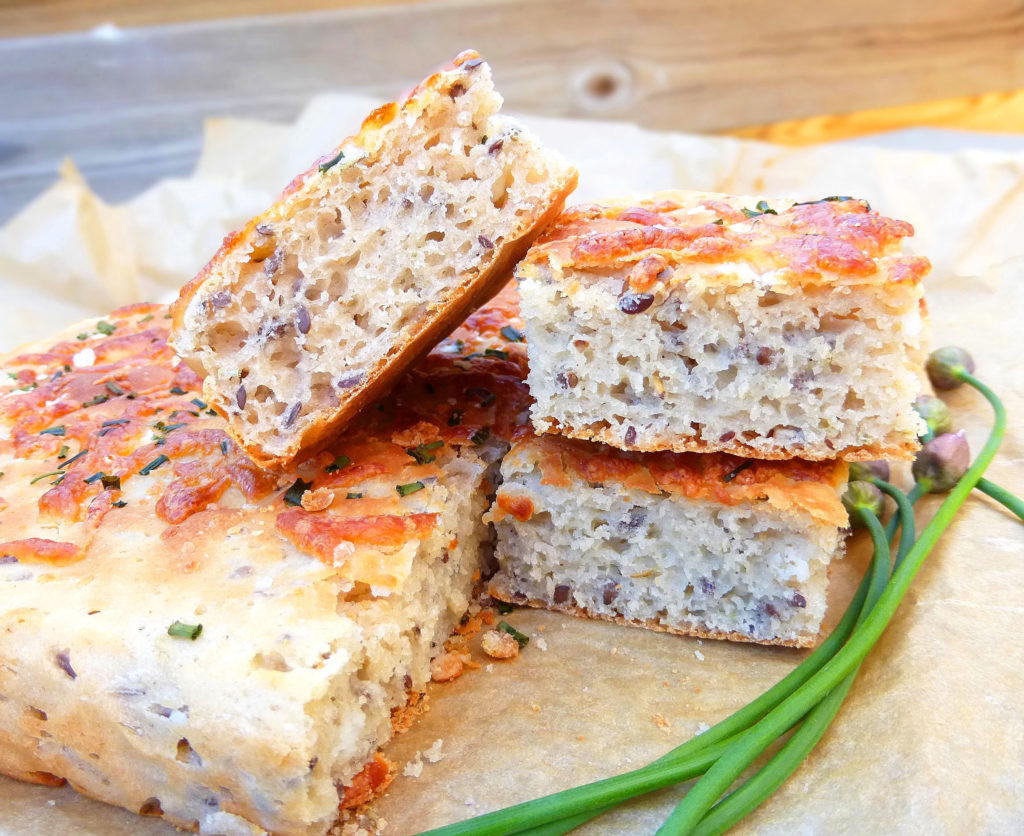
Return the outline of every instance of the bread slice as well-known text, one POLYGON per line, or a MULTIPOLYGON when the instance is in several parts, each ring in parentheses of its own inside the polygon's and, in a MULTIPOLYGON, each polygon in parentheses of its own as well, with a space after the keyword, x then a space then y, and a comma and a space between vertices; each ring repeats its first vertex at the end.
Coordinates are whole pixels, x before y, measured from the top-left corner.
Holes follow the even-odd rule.
POLYGON ((368 117, 360 132, 295 180, 277 203, 229 238, 203 271, 184 289, 174 307, 174 350, 204 377, 203 398, 228 419, 228 431, 254 461, 269 467, 281 466, 325 444, 365 406, 382 395, 400 374, 506 283, 515 264, 542 229, 557 215, 576 182, 576 171, 517 122, 498 113, 502 100, 493 87, 489 68, 475 52, 463 52, 450 67, 427 78, 402 103, 383 106, 368 117))
POLYGON ((0 773, 53 786, 66 780, 84 794, 206 834, 270 832, 290 836, 325 833, 344 806, 364 801, 389 780, 377 750, 392 735, 392 714, 429 679, 429 665, 464 612, 481 565, 482 514, 513 425, 526 420, 525 351, 500 337, 508 299, 502 296, 400 379, 394 391, 323 450, 278 476, 261 470, 232 442, 202 396, 198 375, 174 357, 166 342, 169 320, 160 306, 136 305, 0 360, 0 773))
POLYGON ((926 319, 921 281, 929 266, 925 258, 900 256, 900 240, 913 232, 911 225, 876 214, 864 201, 834 197, 811 203, 683 192, 668 193, 569 210, 517 268, 530 360, 529 384, 536 403, 532 413, 534 429, 640 451, 723 451, 747 457, 863 460, 912 457, 922 425, 911 405, 921 388, 926 319))
POLYGON ((839 499, 848 475, 843 462, 759 461, 722 454, 639 454, 555 436, 527 437, 514 444, 501 466, 503 481, 488 518, 496 524, 499 571, 490 581, 489 594, 502 600, 685 635, 800 647, 813 646, 825 613, 828 564, 840 551, 847 517, 839 499))

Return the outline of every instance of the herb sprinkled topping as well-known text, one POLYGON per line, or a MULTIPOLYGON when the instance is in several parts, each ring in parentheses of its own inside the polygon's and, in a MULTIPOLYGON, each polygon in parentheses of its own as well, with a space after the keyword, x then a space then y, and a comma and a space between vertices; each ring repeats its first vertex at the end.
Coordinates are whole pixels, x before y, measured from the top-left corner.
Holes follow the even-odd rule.
POLYGON ((116 383, 112 382, 105 383, 105 387, 112 395, 117 396, 123 395, 125 394, 124 390, 119 387, 116 383))
POLYGON ((106 474, 102 471, 98 471, 87 477, 83 481, 87 484, 91 484, 104 478, 105 478, 106 474))
POLYGON ((339 150, 339 153, 333 158, 319 165, 317 170, 321 173, 324 173, 344 159, 344 152, 339 150))
POLYGON ((85 455, 89 451, 86 449, 82 449, 79 453, 63 462, 59 466, 59 468, 64 469, 85 455))
POLYGON ((220 443, 220 448, 222 455, 226 456, 228 452, 228 441, 223 439, 220 443))
POLYGON ((517 630, 502 619, 497 625, 497 629, 513 637, 521 649, 529 643, 529 637, 517 630))
POLYGON ((100 320, 96 326, 96 330, 103 335, 109 336, 113 334, 116 328, 116 325, 103 320, 100 320))
POLYGON ((718 218, 712 222, 712 224, 721 226, 724 225, 724 219, 722 218, 718 218))
POLYGON ((479 446, 485 443, 490 436, 490 431, 488 427, 480 427, 471 437, 472 444, 479 446))
POLYGON ((201 635, 203 628, 202 624, 191 625, 177 620, 168 627, 167 635, 178 638, 185 638, 194 641, 201 635))
POLYGON ((62 444, 59 449, 57 456, 57 458, 62 459, 66 458, 70 448, 67 444, 62 444))
POLYGON ((83 408, 97 405, 108 401, 110 396, 106 394, 98 394, 87 402, 83 402, 82 406, 83 408))
POLYGON ((462 410, 454 409, 450 414, 447 422, 448 426, 457 426, 461 424, 464 414, 462 410))
POLYGON ((846 196, 835 195, 823 197, 817 200, 794 203, 793 206, 812 205, 828 202, 839 202, 856 201, 862 203, 870 212, 871 206, 867 200, 855 198, 851 196, 846 196))
POLYGON ((333 473, 341 470, 351 464, 352 460, 346 455, 339 455, 334 460, 334 461, 325 468, 326 472, 333 473))
POLYGON ((510 603, 503 601, 498 601, 496 605, 498 613, 503 615, 508 614, 514 611, 515 607, 510 603))
POLYGON ((505 326, 499 331, 505 339, 511 342, 522 342, 524 339, 524 335, 515 328, 511 326, 505 326))
POLYGON ((756 204, 755 211, 744 207, 742 210, 746 218, 752 218, 768 214, 777 215, 776 210, 771 209, 765 200, 761 200, 756 204))
POLYGON ((350 492, 346 494, 346 499, 359 499, 363 498, 363 492, 350 492))
POLYGON ((751 467, 753 463, 751 460, 747 460, 732 471, 722 477, 722 481, 727 483, 732 481, 743 471, 751 467))
POLYGON ((199 398, 193 398, 190 402, 198 407, 198 409, 202 410, 207 408, 207 404, 199 398))
POLYGON ((470 397, 478 398, 480 401, 480 406, 485 407, 494 403, 496 399, 496 395, 489 390, 483 387, 474 387, 466 390, 465 394, 470 397))
POLYGON ((509 356, 507 351, 505 350, 491 348, 487 348, 484 352, 484 356, 495 357, 500 359, 507 360, 509 356))
POLYGON ((420 481, 414 482, 396 486, 396 490, 400 496, 404 497, 423 489, 425 487, 424 483, 420 481))
POLYGON ((185 390, 178 386, 174 386, 169 390, 171 394, 178 395, 183 395, 187 394, 185 390))
POLYGON ((105 490, 120 490, 121 486, 120 477, 116 475, 101 475, 101 482, 105 490))
POLYGON ((128 503, 122 499, 111 503, 112 507, 121 508, 125 507, 128 503))
POLYGON ((166 455, 160 454, 146 465, 139 471, 139 475, 146 476, 169 460, 169 459, 166 455))
POLYGON ((38 434, 43 435, 64 436, 66 431, 66 430, 64 425, 60 425, 43 430, 38 434))
POLYGON ((32 479, 29 484, 34 484, 39 481, 50 476, 65 476, 64 472, 60 470, 45 473, 32 479))
POLYGON ((421 444, 414 448, 407 448, 406 452, 416 460, 418 464, 424 464, 433 462, 437 457, 431 451, 435 450, 443 446, 444 443, 441 439, 427 444, 421 444))
POLYGON ((286 505, 293 506, 301 506, 302 496, 312 487, 313 481, 308 482, 298 478, 288 489, 284 495, 283 500, 286 505))

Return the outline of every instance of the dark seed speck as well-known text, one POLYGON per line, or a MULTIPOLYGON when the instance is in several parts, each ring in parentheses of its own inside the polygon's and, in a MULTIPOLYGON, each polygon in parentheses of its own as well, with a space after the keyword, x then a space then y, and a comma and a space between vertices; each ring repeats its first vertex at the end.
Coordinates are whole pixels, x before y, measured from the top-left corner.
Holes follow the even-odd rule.
POLYGON ((563 604, 569 599, 570 591, 570 587, 567 585, 556 585, 554 592, 554 602, 557 604, 563 604))
POLYGON ((77 678, 77 674, 71 665, 69 657, 67 653, 62 652, 57 654, 55 658, 57 664, 68 677, 73 680, 77 678))
POLYGON ((490 239, 485 236, 481 234, 482 235, 478 235, 478 241, 482 247, 488 250, 494 249, 494 243, 490 239))
POLYGON ((298 415, 301 407, 301 403, 296 402, 288 409, 284 416, 284 427, 291 427, 298 415))
POLYGON ((236 402, 239 409, 244 409, 246 403, 247 395, 244 385, 238 388, 235 397, 236 402))
POLYGON ((628 315, 633 315, 644 312, 653 304, 654 298, 653 294, 642 293, 638 294, 628 292, 621 295, 618 300, 618 306, 619 310, 628 315))
POLYGON ((310 328, 310 320, 308 312, 305 306, 299 305, 296 311, 296 327, 300 334, 307 334, 310 328))
POLYGON ((624 443, 629 446, 635 445, 636 439, 636 432, 635 427, 629 426, 626 430, 624 437, 624 443))

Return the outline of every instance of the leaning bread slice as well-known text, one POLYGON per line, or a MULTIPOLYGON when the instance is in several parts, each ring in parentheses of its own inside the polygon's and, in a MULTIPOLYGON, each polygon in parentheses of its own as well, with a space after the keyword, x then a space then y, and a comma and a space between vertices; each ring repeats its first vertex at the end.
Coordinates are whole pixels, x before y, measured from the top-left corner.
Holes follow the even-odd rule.
POLYGON ((173 348, 204 378, 204 398, 228 419, 228 430, 256 462, 278 467, 321 445, 392 384, 398 374, 445 336, 508 280, 513 266, 544 227, 557 215, 576 182, 576 171, 517 122, 498 113, 502 98, 493 89, 489 68, 475 52, 465 52, 450 67, 426 79, 404 102, 380 107, 364 122, 362 130, 293 182, 279 201, 230 238, 205 269, 184 289, 174 307, 173 348))
POLYGON ((825 613, 828 567, 843 543, 839 532, 848 522, 839 497, 846 483, 847 466, 842 462, 758 461, 721 454, 631 454, 602 445, 550 436, 525 438, 516 444, 502 462, 503 481, 489 516, 496 523, 499 570, 490 583, 490 593, 498 599, 686 635, 801 647, 813 645, 825 613))
POLYGON ((914 232, 909 224, 884 217, 853 198, 829 198, 813 203, 667 191, 641 199, 570 209, 517 268, 529 351, 533 423, 538 432, 552 432, 634 450, 721 451, 758 458, 863 459, 911 457, 922 425, 911 404, 921 390, 925 316, 921 279, 928 268, 927 259, 900 255, 901 240, 914 232))
MULTIPOLYGON (((206 834, 323 834, 346 807, 364 802, 388 781, 388 768, 376 751, 392 734, 392 714, 425 686, 431 662, 465 611, 481 564, 482 516, 500 456, 515 423, 526 420, 525 356, 520 346, 501 346, 502 307, 487 307, 401 379, 389 397, 367 412, 322 451, 279 476, 262 471, 232 442, 200 391, 200 379, 168 348, 165 309, 142 304, 0 359, 0 773, 40 784, 68 783, 87 795, 206 834)), ((41 820, 37 832, 60 832, 61 824, 41 820)))

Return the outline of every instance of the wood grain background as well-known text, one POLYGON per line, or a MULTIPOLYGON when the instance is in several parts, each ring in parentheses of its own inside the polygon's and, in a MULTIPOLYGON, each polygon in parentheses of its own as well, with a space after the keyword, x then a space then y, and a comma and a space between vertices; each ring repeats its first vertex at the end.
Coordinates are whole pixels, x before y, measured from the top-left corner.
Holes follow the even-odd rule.
MULTIPOLYGON (((787 120, 983 94, 1022 110, 1018 89, 1024 88, 1024 4, 1012 0, 862 0, 858 3, 763 0, 569 0, 490 0, 369 4, 305 0, 288 7, 314 11, 276 15, 269 0, 143 4, 126 0, 16 0, 0 5, 0 33, 26 35, 0 41, 0 222, 51 181, 62 158, 71 155, 103 196, 120 200, 161 177, 187 172, 195 161, 204 117, 226 114, 289 120, 314 93, 345 88, 390 98, 463 48, 474 45, 488 57, 510 108, 522 112, 632 120, 650 127, 697 131, 740 131, 765 138, 799 142, 810 139, 803 126, 755 127, 787 120), (121 26, 45 35, 30 34, 93 26, 109 19, 121 26)), ((834 121, 825 116, 809 135, 820 139, 834 121)))

